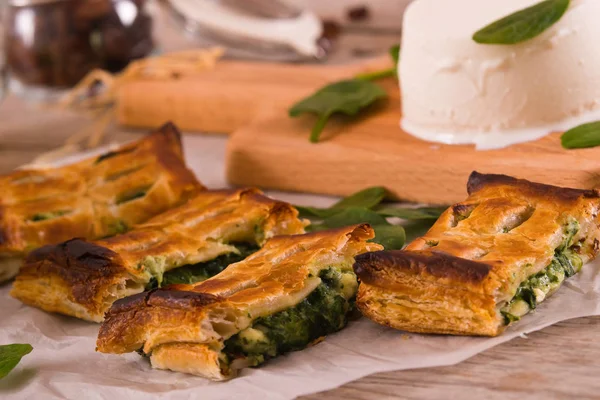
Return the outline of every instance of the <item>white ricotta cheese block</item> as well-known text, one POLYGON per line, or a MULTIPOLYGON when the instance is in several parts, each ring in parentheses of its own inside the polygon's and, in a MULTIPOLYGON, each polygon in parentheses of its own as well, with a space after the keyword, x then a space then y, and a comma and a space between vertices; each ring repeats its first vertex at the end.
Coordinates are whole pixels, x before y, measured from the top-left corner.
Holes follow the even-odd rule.
POLYGON ((472 35, 481 28, 511 13, 536 4, 538 0, 417 0, 408 7, 404 17, 399 79, 401 89, 403 130, 425 140, 450 144, 475 144, 478 149, 500 148, 511 144, 538 139, 552 132, 567 130, 580 124, 600 119, 600 0, 572 0, 570 8, 557 23, 534 39, 515 45, 486 45, 473 42, 472 35))

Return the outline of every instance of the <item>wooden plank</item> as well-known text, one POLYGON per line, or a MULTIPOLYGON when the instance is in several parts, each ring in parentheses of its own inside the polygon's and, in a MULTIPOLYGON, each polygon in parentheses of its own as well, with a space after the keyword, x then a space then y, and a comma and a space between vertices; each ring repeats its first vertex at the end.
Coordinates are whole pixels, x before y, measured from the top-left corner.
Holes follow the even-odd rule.
POLYGON ((229 133, 248 124, 260 113, 292 102, 308 94, 317 88, 329 82, 352 76, 360 72, 385 68, 391 64, 390 58, 386 55, 351 64, 335 66, 328 65, 286 64, 240 61, 221 61, 214 70, 206 71, 178 80, 161 81, 151 80, 140 80, 125 85, 119 92, 117 118, 120 124, 131 127, 144 128, 153 128, 167 121, 172 121, 183 130, 190 132, 206 132, 229 133))
POLYGON ((227 175, 229 182, 238 185, 257 185, 271 189, 338 195, 346 195, 368 186, 379 185, 387 187, 396 198, 410 201, 440 204, 447 204, 461 201, 465 196, 465 185, 469 174, 474 170, 487 173, 501 173, 559 186, 591 188, 600 185, 600 149, 562 150, 557 133, 536 141, 512 146, 504 149, 489 151, 477 151, 471 146, 454 146, 434 144, 420 140, 405 133, 399 127, 400 105, 397 81, 384 82, 391 99, 384 107, 357 121, 338 120, 329 125, 324 133, 322 143, 310 144, 307 138, 315 118, 310 116, 297 119, 289 118, 283 107, 243 128, 235 133, 228 144, 227 163, 227 175))

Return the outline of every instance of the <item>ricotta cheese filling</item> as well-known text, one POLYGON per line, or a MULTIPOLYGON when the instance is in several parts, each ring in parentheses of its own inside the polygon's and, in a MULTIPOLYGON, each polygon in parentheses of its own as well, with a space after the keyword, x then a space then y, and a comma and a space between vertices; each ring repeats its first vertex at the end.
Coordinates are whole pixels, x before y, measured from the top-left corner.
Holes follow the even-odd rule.
POLYGON ((251 366, 257 366, 269 359, 281 354, 306 348, 312 343, 329 334, 340 330, 346 325, 349 312, 354 309, 354 300, 358 287, 358 282, 353 270, 348 267, 332 266, 320 271, 319 276, 321 283, 299 304, 269 316, 256 319, 250 327, 243 330, 225 342, 224 355, 222 362, 236 369, 251 366))
POLYGON ((600 36, 600 25, 596 22, 600 11, 600 0, 572 0, 569 8, 559 21, 537 37, 516 45, 489 45, 476 43, 472 38, 474 32, 503 17, 536 4, 540 0, 419 0, 411 3, 404 16, 399 76, 402 105, 401 126, 405 132, 425 140, 449 144, 475 144, 478 149, 492 149, 537 139, 553 132, 563 131, 600 118, 600 53, 596 49, 600 36))

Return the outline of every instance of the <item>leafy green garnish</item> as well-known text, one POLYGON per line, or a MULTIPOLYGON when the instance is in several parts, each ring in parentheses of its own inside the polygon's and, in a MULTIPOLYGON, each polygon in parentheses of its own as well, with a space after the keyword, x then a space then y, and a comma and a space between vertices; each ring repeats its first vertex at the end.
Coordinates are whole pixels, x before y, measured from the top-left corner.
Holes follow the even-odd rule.
POLYGON ((367 223, 373 226, 387 224, 386 219, 373 211, 363 207, 349 207, 327 218, 320 224, 311 225, 310 229, 314 230, 333 229, 356 224, 367 223))
POLYGON ((437 219, 446 207, 398 208, 380 206, 387 193, 386 189, 382 187, 371 187, 353 194, 339 201, 329 208, 323 208, 300 206, 296 206, 302 217, 311 219, 311 224, 306 228, 310 231, 317 231, 364 223, 368 223, 373 227, 376 236, 372 241, 381 244, 387 249, 401 249, 408 237, 413 238, 420 236, 431 227, 433 220, 437 219), (395 217, 413 221, 404 226, 392 225, 386 218, 395 217))
POLYGON ((399 225, 392 225, 387 221, 385 217, 372 210, 362 207, 349 207, 325 219, 320 223, 310 225, 307 229, 310 231, 317 231, 327 229, 333 229, 356 224, 367 223, 371 225, 375 232, 375 237, 372 241, 383 245, 386 249, 391 250, 401 249, 405 243, 406 235, 403 227, 399 225))
POLYGON ((378 214, 388 217, 393 217, 410 220, 435 219, 437 220, 447 207, 433 207, 411 208, 404 208, 384 207, 376 210, 378 214))
POLYGON ((387 191, 384 187, 378 186, 374 186, 357 192, 344 198, 331 207, 335 209, 342 209, 350 207, 360 207, 371 208, 381 203, 387 195, 387 191))
POLYGON ((22 358, 24 356, 30 353, 34 348, 29 344, 10 344, 8 345, 0 345, 0 379, 1 379, 8 375, 18 364, 22 358))
POLYGON ((570 4, 570 0, 546 0, 524 9, 516 12, 488 25, 477 32, 473 36, 474 41, 481 44, 498 44, 507 45, 520 43, 531 39, 541 34, 561 19, 567 10, 570 4))
POLYGON ((413 239, 424 234, 447 207, 398 208, 381 206, 387 194, 387 190, 383 187, 377 187, 368 188, 355 193, 339 201, 329 208, 322 208, 302 206, 295 206, 300 212, 300 217, 311 219, 311 224, 306 229, 310 231, 317 231, 364 223, 368 223, 373 227, 376 237, 371 241, 382 244, 386 249, 401 249, 408 238, 413 239), (387 219, 393 217, 400 218, 408 221, 403 223, 403 226, 391 224, 387 219))
POLYGON ((322 208, 298 206, 295 207, 300 211, 300 217, 314 217, 325 218, 330 217, 349 207, 362 207, 370 209, 381 203, 384 199, 387 192, 385 188, 377 186, 368 188, 355 193, 339 201, 329 208, 322 208))
POLYGON ((377 79, 396 76, 400 47, 397 45, 392 47, 389 51, 395 65, 391 68, 357 75, 354 79, 349 79, 332 83, 320 89, 312 95, 294 104, 289 111, 290 117, 297 117, 306 113, 317 115, 317 121, 313 127, 310 138, 310 142, 317 143, 324 128, 330 117, 335 114, 344 114, 350 116, 354 116, 378 100, 388 98, 385 90, 371 81, 377 79))
POLYGON ((404 227, 397 225, 392 225, 389 224, 385 225, 376 225, 373 227, 375 232, 375 237, 372 241, 376 243, 380 244, 387 250, 398 250, 402 249, 406 241, 406 233, 404 227))
POLYGON ((595 147, 600 145, 600 121, 593 122, 581 125, 567 131, 561 137, 562 146, 567 149, 575 149, 595 147))
POLYGON ((295 104, 289 111, 290 117, 296 117, 304 113, 312 113, 318 116, 317 122, 314 126, 309 140, 314 143, 318 142, 321 133, 330 117, 337 112, 351 116, 355 115, 360 111, 380 99, 387 97, 387 93, 379 86, 367 80, 355 80, 346 80, 330 84, 319 90, 311 96, 295 104))

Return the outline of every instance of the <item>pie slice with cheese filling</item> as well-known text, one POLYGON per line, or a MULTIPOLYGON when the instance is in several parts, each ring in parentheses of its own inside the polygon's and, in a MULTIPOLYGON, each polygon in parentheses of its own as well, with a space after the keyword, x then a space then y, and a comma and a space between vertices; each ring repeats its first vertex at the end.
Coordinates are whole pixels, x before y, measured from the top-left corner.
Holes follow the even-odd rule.
POLYGON ((242 261, 232 265, 215 277, 194 285, 176 285, 123 299, 114 304, 101 327, 97 343, 98 351, 106 353, 124 353, 137 351, 148 357, 153 367, 189 373, 215 380, 232 378, 242 368, 259 365, 269 359, 286 352, 303 349, 326 335, 342 329, 352 308, 358 284, 352 266, 356 254, 382 249, 380 245, 367 241, 374 237, 373 230, 366 224, 332 230, 293 236, 279 236, 268 241, 263 248, 242 261))
POLYGON ((80 239, 74 239, 55 245, 49 245, 31 252, 16 278, 11 295, 25 303, 50 312, 56 312, 92 321, 101 322, 105 313, 115 300, 157 287, 175 283, 194 283, 209 278, 258 249, 268 239, 276 235, 304 233, 305 223, 299 219, 297 210, 288 204, 265 197, 256 189, 202 191, 183 205, 166 212, 124 234, 93 242, 80 239))
POLYGON ((70 165, 58 168, 21 170, 0 177, 0 282, 10 279, 16 275, 24 257, 32 250, 41 246, 79 237, 98 239, 127 231, 131 227, 180 204, 204 188, 185 165, 179 131, 171 124, 167 124, 157 131, 138 141, 121 147, 117 150, 70 165))
POLYGON ((449 208, 434 225, 426 235, 414 241, 404 251, 387 251, 363 255, 357 258, 355 270, 361 281, 357 302, 362 313, 377 323, 408 331, 431 333, 494 336, 500 334, 507 326, 523 317, 558 290, 565 280, 579 272, 583 265, 597 256, 600 243, 600 228, 598 214, 600 206, 600 193, 595 190, 569 189, 540 184, 501 175, 486 175, 473 172, 468 183, 469 199, 449 208))

